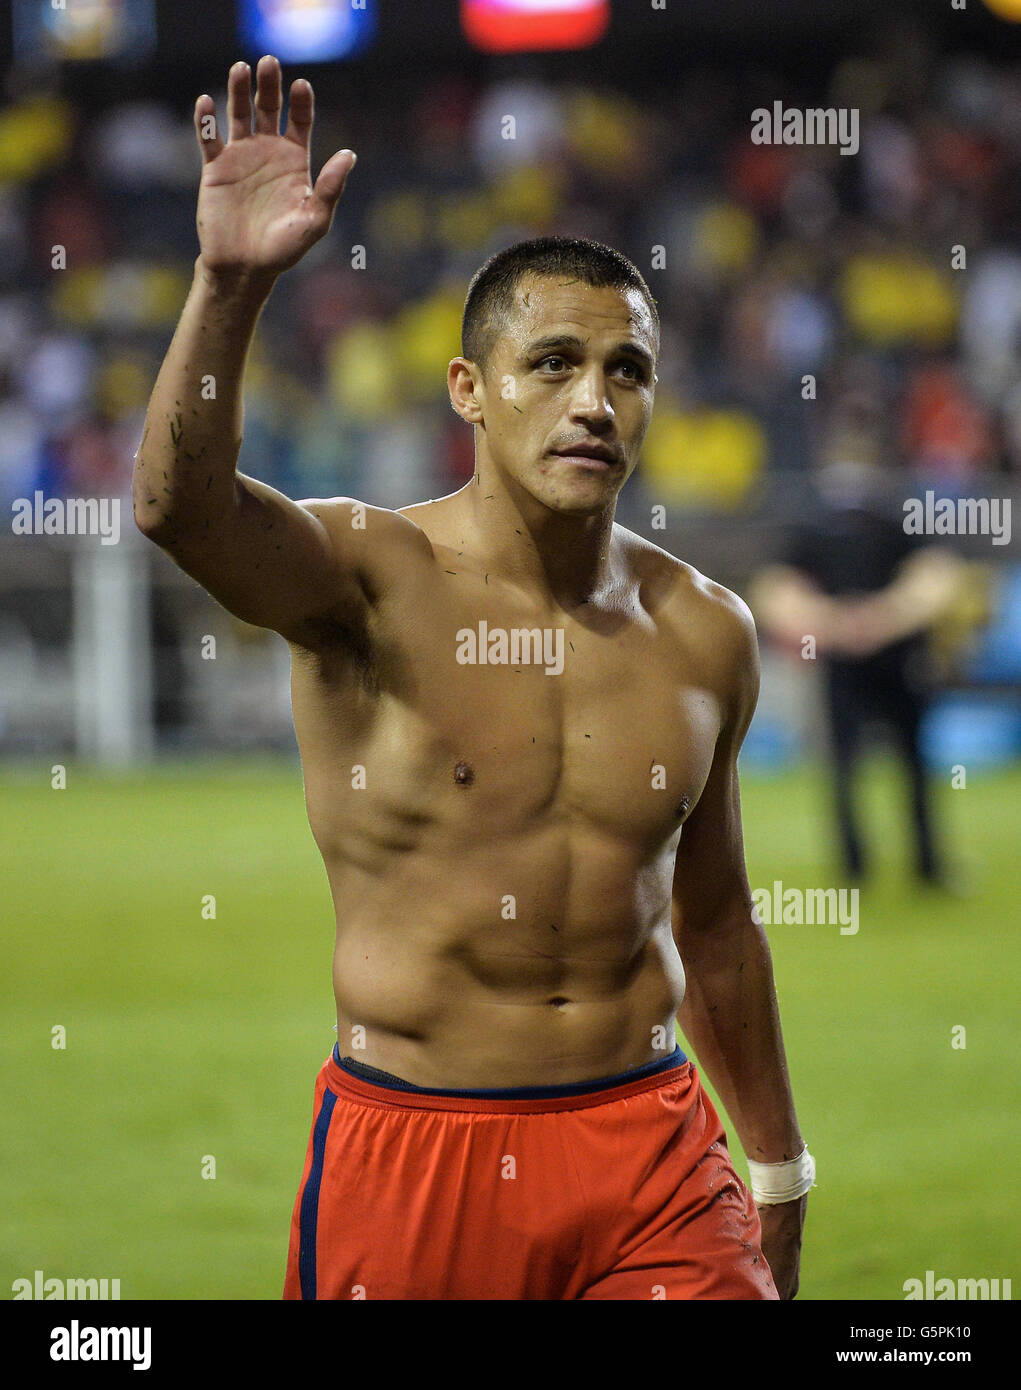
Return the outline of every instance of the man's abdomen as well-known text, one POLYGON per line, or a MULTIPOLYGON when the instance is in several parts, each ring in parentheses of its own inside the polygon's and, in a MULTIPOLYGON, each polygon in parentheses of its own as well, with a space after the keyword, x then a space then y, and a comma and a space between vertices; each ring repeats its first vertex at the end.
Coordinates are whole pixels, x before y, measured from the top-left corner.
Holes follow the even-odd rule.
POLYGON ((339 918, 333 968, 341 1053, 425 1087, 536 1086, 594 1079, 642 1065, 674 1050, 674 1017, 683 997, 684 973, 669 927, 669 866, 636 864, 627 847, 599 846, 594 836, 574 836, 569 844, 536 838, 474 854, 399 864, 380 881, 334 886, 339 918))

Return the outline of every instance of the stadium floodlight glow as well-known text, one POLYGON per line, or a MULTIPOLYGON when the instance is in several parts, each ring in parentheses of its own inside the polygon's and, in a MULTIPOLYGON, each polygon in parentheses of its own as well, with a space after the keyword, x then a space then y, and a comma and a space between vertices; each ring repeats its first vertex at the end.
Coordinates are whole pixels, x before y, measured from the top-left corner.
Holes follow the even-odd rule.
POLYGON ((239 0, 239 30, 241 42, 249 50, 256 53, 271 53, 283 62, 323 62, 351 56, 367 47, 375 34, 376 0, 359 0, 358 5, 351 0, 239 0))
POLYGON ((1021 0, 984 0, 985 6, 1000 18, 1012 22, 1021 22, 1021 0))
POLYGON ((130 64, 146 58, 156 46, 156 29, 153 0, 63 0, 60 4, 33 0, 15 0, 13 15, 14 51, 19 61, 37 60, 41 54, 63 62, 110 60, 130 64))
POLYGON ((461 21, 463 32, 473 45, 486 52, 500 52, 573 49, 591 46, 603 37, 609 25, 610 11, 609 0, 461 0, 461 21))

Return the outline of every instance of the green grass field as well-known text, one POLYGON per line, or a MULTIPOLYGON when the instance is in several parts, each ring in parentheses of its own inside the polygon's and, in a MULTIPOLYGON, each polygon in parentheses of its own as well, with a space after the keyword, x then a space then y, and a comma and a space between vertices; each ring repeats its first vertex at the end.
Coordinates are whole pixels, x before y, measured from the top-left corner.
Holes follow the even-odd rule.
MULTIPOLYGON (((48 768, 8 768, 0 781, 5 836, 2 1114, 5 1158, 0 1186, 0 1297, 18 1277, 118 1277, 123 1298, 276 1299, 281 1291, 291 1209, 302 1171, 315 1075, 332 1043, 332 912, 325 872, 308 828, 297 765, 217 761, 106 780, 70 766, 68 790, 50 791, 48 768), (207 893, 216 897, 215 921, 200 913, 207 893), (215 1158, 215 1181, 201 1176, 206 1155, 215 1158), (51 1046, 56 1026, 66 1028, 66 1048, 51 1046)), ((1017 884, 1021 772, 970 775, 967 790, 938 793, 947 838, 972 881, 973 895, 960 900, 915 890, 909 881, 900 785, 883 765, 871 767, 865 785, 880 862, 874 886, 861 890, 859 933, 843 936, 837 926, 778 926, 770 929, 786 1042, 802 1128, 818 1163, 803 1260, 801 1298, 899 1299, 909 1277, 1015 1277, 1021 1207, 1015 1180, 1019 1168, 1017 982, 1021 960, 1017 884), (964 1050, 950 1046, 956 1026, 967 1029, 964 1050)), ((752 886, 835 886, 825 790, 816 771, 802 770, 771 780, 743 777, 745 835, 752 886)))

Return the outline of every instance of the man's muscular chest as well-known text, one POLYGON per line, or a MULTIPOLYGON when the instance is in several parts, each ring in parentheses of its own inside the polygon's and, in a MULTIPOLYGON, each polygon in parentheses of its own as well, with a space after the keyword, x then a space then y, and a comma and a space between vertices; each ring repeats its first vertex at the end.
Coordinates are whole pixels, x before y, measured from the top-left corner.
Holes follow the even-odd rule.
POLYGON ((533 818, 537 814, 657 842, 680 822, 701 791, 710 763, 717 730, 715 703, 704 691, 682 686, 672 644, 641 611, 596 615, 594 621, 558 614, 556 619, 535 623, 510 609, 459 627, 457 650, 442 679, 453 695, 445 728, 459 759, 470 766, 477 810, 498 820, 533 818))
POLYGON ((675 633, 648 615, 635 592, 619 592, 610 603, 542 613, 522 600, 517 591, 488 582, 484 575, 439 571, 445 582, 398 601, 377 629, 371 717, 350 723, 332 699, 328 662, 294 691, 319 751, 317 756, 364 768, 364 790, 390 815, 448 824, 465 840, 520 833, 533 826, 584 826, 654 848, 674 831, 697 801, 711 765, 721 714, 716 694, 702 686, 675 633))

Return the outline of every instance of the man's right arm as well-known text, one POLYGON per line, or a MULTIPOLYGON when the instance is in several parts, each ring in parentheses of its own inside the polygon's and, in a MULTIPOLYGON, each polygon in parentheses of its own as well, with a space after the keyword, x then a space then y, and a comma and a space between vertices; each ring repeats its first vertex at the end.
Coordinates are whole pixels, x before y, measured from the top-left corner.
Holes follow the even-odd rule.
MULTIPOLYGON (((196 103, 196 129, 204 162, 197 217, 201 249, 188 298, 151 398, 133 477, 134 514, 138 527, 237 617, 301 642, 326 615, 340 615, 347 624, 363 614, 374 584, 367 572, 370 527, 354 528, 345 501, 297 503, 265 484, 237 472, 243 425, 242 387, 246 361, 259 317, 278 275, 294 263, 327 231, 354 159, 348 150, 332 157, 313 187, 307 166, 313 107, 311 87, 302 79, 293 84, 287 132, 280 136, 281 76, 276 58, 260 61, 254 111, 247 64, 235 64, 228 79, 229 142, 220 141, 209 96, 196 103)), ((378 565, 381 523, 400 533, 418 530, 398 515, 369 508, 374 513, 370 551, 378 565)))
POLYGON ((351 530, 350 544, 339 548, 321 517, 338 503, 298 504, 266 484, 236 471, 243 433, 243 374, 251 341, 271 284, 249 276, 220 277, 207 272, 198 258, 191 290, 151 398, 133 478, 134 515, 139 528, 236 617, 296 639, 324 612, 356 609, 364 602, 355 551, 362 532, 351 530))

